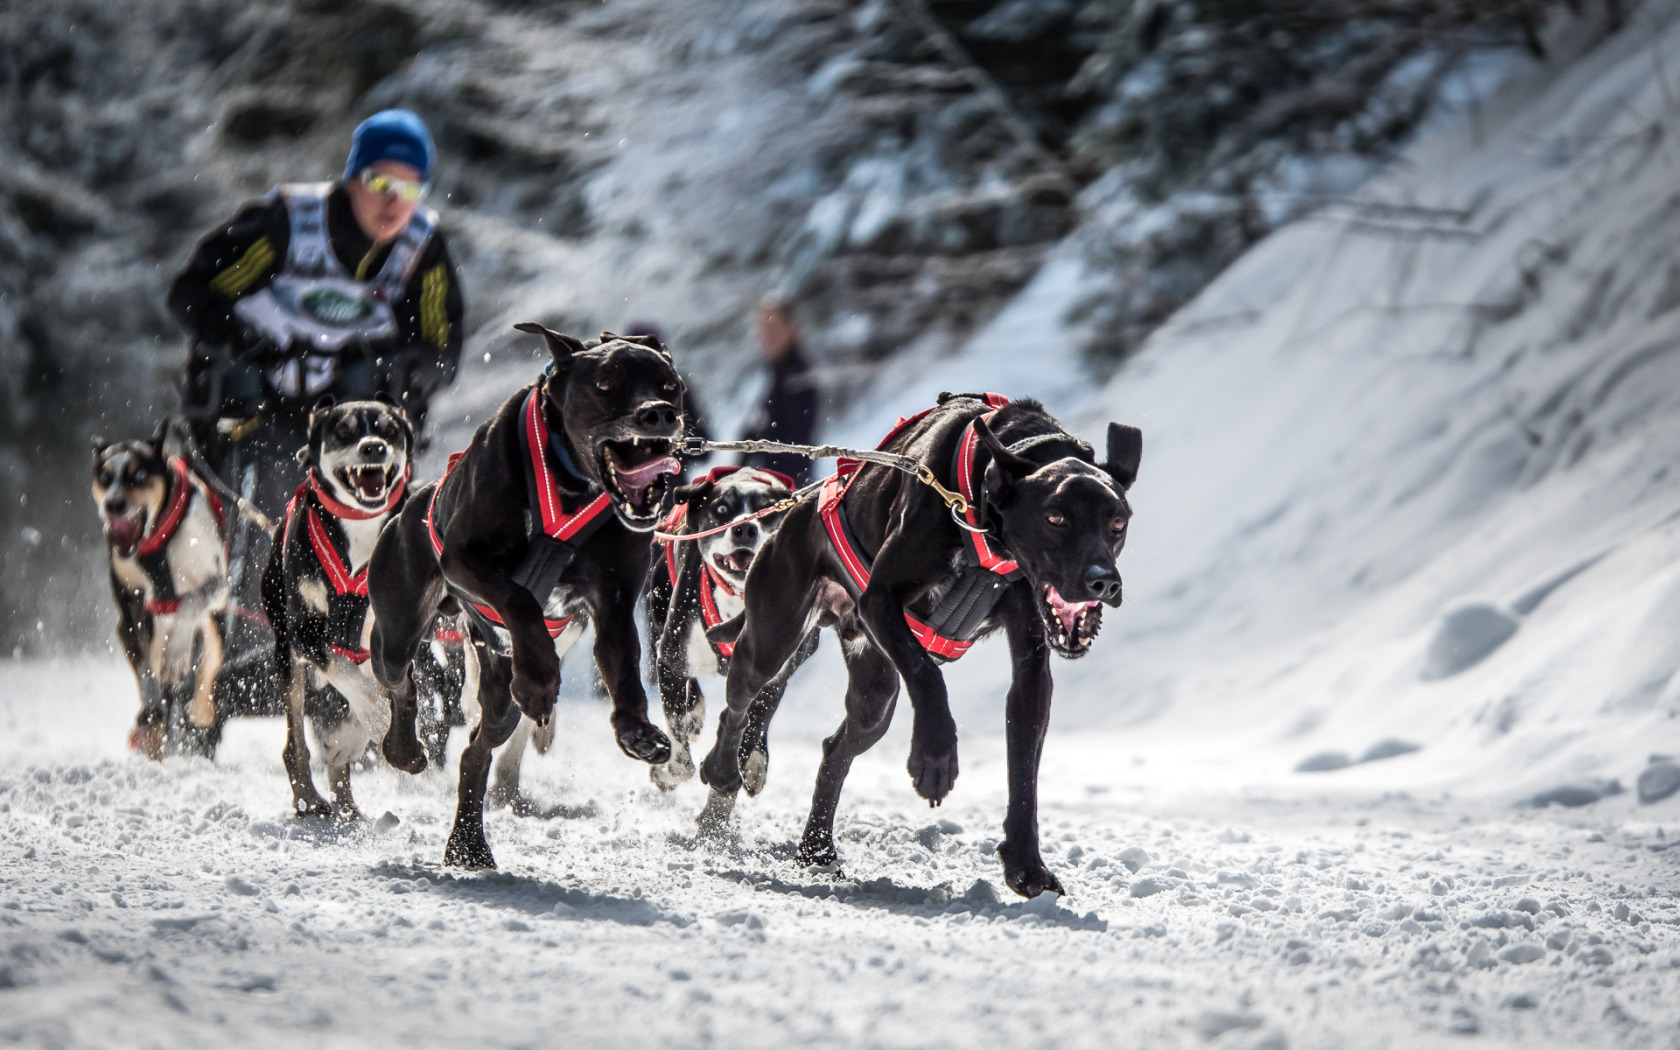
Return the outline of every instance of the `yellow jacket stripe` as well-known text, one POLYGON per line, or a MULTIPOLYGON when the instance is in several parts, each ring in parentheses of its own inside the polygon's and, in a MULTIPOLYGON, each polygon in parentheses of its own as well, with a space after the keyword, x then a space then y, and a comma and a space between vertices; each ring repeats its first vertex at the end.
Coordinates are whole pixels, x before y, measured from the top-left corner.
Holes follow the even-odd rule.
POLYGON ((448 279, 444 266, 440 263, 423 274, 419 310, 421 333, 426 342, 441 348, 449 343, 450 327, 445 308, 448 279))
POLYGON ((210 285, 213 290, 230 299, 238 298, 262 275, 276 258, 270 237, 263 236, 250 246, 239 259, 211 280, 210 285))

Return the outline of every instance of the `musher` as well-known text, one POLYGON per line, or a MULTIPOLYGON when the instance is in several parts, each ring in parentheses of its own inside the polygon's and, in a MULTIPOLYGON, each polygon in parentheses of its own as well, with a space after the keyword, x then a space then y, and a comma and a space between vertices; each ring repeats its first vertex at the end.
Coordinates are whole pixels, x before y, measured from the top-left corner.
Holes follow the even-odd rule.
MULTIPOLYGON (((342 176, 334 182, 281 185, 205 237, 172 285, 167 304, 193 335, 183 388, 183 411, 210 468, 228 485, 277 523, 304 476, 295 454, 306 444, 309 410, 325 394, 342 401, 386 396, 403 405, 420 436, 431 397, 455 378, 463 337, 461 289, 435 212, 423 206, 437 159, 433 140, 419 116, 393 108, 373 115, 356 128, 342 176)), ((271 640, 258 591, 271 540, 266 532, 241 518, 230 522, 229 569, 233 587, 225 679, 236 680, 229 693, 249 697, 250 713, 263 713, 272 702, 271 640)))
POLYGON ((436 150, 423 121, 409 110, 392 109, 375 114, 356 128, 342 177, 336 182, 281 185, 205 238, 172 285, 167 304, 194 336, 184 387, 184 409, 213 468, 272 518, 278 518, 300 479, 293 455, 304 443, 309 408, 325 393, 341 401, 387 395, 403 405, 420 433, 432 395, 455 378, 462 342, 462 295, 435 212, 422 206, 433 170, 436 150))

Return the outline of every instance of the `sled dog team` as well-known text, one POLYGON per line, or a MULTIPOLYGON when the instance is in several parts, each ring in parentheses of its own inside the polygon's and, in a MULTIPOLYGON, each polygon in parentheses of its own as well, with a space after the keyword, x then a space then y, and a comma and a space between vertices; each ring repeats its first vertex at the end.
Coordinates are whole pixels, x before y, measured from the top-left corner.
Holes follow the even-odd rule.
MULTIPOLYGON (((284 758, 296 814, 357 819, 349 768, 376 743, 394 768, 417 774, 442 753, 421 741, 421 676, 441 637, 465 637, 462 707, 473 730, 459 765, 458 809, 444 857, 451 866, 494 867, 482 820, 494 749, 506 745, 493 798, 518 799, 518 762, 528 741, 548 742, 563 658, 589 622, 617 745, 667 791, 696 773, 711 791, 699 823, 703 834, 725 828, 740 789, 756 795, 768 777, 767 733, 789 679, 828 628, 837 636, 848 675, 843 722, 825 742, 811 809, 796 856, 806 866, 835 866, 834 817, 850 763, 886 733, 904 684, 913 718, 908 770, 918 795, 938 805, 958 779, 957 734, 941 669, 986 634, 1003 633, 1013 661, 1007 704, 1008 803, 999 853, 1008 886, 1025 897, 1062 888, 1039 854, 1036 777, 1052 699, 1051 653, 1074 659, 1088 652, 1122 590, 1115 559, 1125 542, 1142 445, 1139 430, 1111 422, 1101 458, 1036 402, 986 394, 941 395, 935 407, 899 421, 879 446, 929 468, 926 478, 879 463, 841 459, 837 473, 802 491, 774 471, 726 467, 683 481, 684 383, 657 337, 604 334, 588 343, 526 323, 553 360, 538 381, 515 392, 435 481, 417 485, 411 475, 412 428, 401 407, 379 401, 316 404, 299 459, 308 472, 277 529, 260 585, 288 727, 284 758), (714 745, 697 766, 691 750, 704 725, 700 675, 726 678, 714 745), (649 721, 636 604, 645 603, 652 666, 670 735, 649 721), (304 721, 315 721, 333 802, 316 788, 304 721), (328 684, 344 702, 333 714, 309 709, 309 694, 328 684)), ((223 718, 213 697, 230 594, 226 502, 171 446, 167 426, 147 440, 94 443, 93 490, 105 528, 121 640, 142 694, 133 746, 159 758, 172 731, 213 744, 223 718)))

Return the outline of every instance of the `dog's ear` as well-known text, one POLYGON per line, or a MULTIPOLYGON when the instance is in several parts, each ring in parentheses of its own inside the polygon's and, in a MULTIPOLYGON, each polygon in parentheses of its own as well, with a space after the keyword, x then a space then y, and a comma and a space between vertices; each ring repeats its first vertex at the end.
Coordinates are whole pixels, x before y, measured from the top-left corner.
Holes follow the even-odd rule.
POLYGON ((980 442, 991 453, 992 461, 986 472, 984 481, 987 498, 995 506, 1001 507, 1010 501, 1019 482, 1038 468, 1034 463, 1010 451, 997 439, 984 419, 976 418, 973 425, 980 442))
POLYGON ((695 481, 677 488, 673 495, 675 504, 693 504, 704 501, 710 494, 714 486, 714 481, 709 477, 703 477, 695 481))
POLYGON ((413 423, 405 409, 399 405, 393 405, 394 414, 401 426, 405 437, 405 450, 412 456, 415 445, 416 437, 413 423))
POLYGON ((1142 437, 1140 428, 1111 422, 1107 432, 1107 459, 1103 467, 1119 484, 1122 490, 1127 490, 1135 481, 1140 466, 1142 437))
POLYGON ((560 334, 534 322, 524 322, 513 325, 516 330, 540 335, 544 338, 552 357, 556 370, 566 370, 572 356, 585 349, 585 345, 580 341, 572 337, 560 334))
POLYGON ((336 404, 336 400, 330 395, 323 395, 313 406, 309 414, 306 441, 305 445, 297 451, 296 458, 301 466, 310 467, 317 465, 316 452, 320 445, 325 424, 330 412, 336 404))
POLYGON ((109 446, 109 441, 105 437, 96 434, 91 437, 91 447, 96 460, 109 446))

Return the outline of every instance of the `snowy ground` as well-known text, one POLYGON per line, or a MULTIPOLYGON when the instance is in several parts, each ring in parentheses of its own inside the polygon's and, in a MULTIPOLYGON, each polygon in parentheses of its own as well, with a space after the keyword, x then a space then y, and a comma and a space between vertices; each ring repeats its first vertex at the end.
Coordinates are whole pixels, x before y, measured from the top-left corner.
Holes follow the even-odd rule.
MULTIPOLYGON (((135 687, 114 659, 0 666, 0 1039, 31 1046, 679 1045, 1433 1047, 1466 1035, 1483 1045, 1680 1047, 1680 848, 1680 796, 1642 807, 1629 790, 1573 810, 1519 807, 1526 796, 1568 784, 1634 780, 1649 752, 1680 752, 1680 339, 1680 211, 1673 174, 1680 159, 1680 1, 1648 0, 1622 35, 1561 50, 1464 126, 1438 129, 1358 195, 1257 245, 1106 385, 1093 383, 1055 336, 1081 275, 1058 259, 956 359, 913 353, 827 437, 873 442, 899 410, 921 407, 940 387, 1042 395, 1087 437, 1113 417, 1146 430, 1133 538, 1121 562, 1128 595, 1089 660, 1061 665, 1042 790, 1047 857, 1071 891, 1066 900, 1001 901, 993 848, 1003 810, 1001 645, 988 643, 948 670, 962 735, 962 778, 945 808, 921 808, 906 781, 904 725, 855 766, 838 822, 847 880, 810 876, 790 863, 823 734, 839 718, 835 662, 825 651, 796 678, 773 734, 769 790, 740 806, 737 849, 692 844, 697 785, 661 797, 610 744, 605 709, 584 698, 564 703, 557 751, 526 768, 549 819, 490 816, 500 873, 462 877, 439 868, 454 785, 380 770, 358 778, 362 809, 397 818, 382 831, 335 836, 289 821, 277 723, 236 724, 217 761, 147 764, 121 752, 135 687), (1292 771, 1314 752, 1358 754, 1388 738, 1419 750, 1319 774, 1292 771)), ((439 418, 476 417, 528 375, 474 361, 439 418)))
POLYGON ((357 779, 363 809, 400 818, 388 831, 335 835, 289 821, 277 721, 235 723, 219 759, 148 763, 120 751, 132 686, 120 664, 12 664, 0 698, 0 1042, 32 1047, 485 1045, 489 1046, 1058 1046, 1419 1047, 1440 1045, 1447 1033, 1477 1032, 1483 1046, 1680 1046, 1680 917, 1673 895, 1680 799, 1657 814, 1610 800, 1586 814, 1299 784, 1115 732, 1051 735, 1044 786, 1046 854, 1071 891, 1061 902, 1004 900, 992 850, 1002 810, 1002 751, 989 712, 965 712, 963 781, 948 807, 920 809, 903 772, 902 726, 855 768, 839 826, 847 878, 811 877, 788 860, 803 813, 822 725, 837 712, 820 665, 790 696, 765 796, 742 804, 740 848, 696 848, 690 835, 699 787, 660 797, 639 767, 611 752, 603 706, 568 703, 554 753, 526 765, 535 796, 560 811, 546 820, 494 813, 488 827, 503 870, 462 876, 439 866, 453 803, 450 784, 381 770, 357 779))

